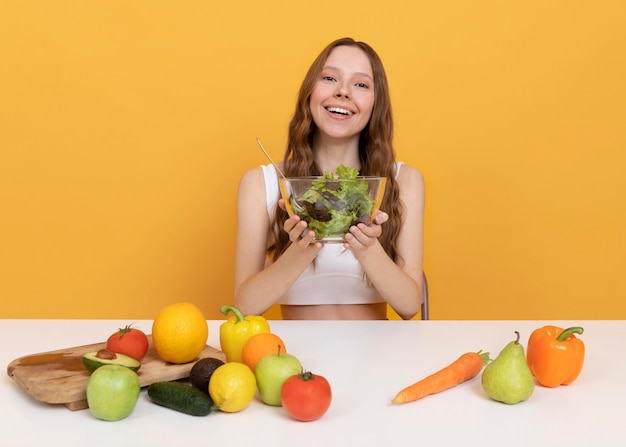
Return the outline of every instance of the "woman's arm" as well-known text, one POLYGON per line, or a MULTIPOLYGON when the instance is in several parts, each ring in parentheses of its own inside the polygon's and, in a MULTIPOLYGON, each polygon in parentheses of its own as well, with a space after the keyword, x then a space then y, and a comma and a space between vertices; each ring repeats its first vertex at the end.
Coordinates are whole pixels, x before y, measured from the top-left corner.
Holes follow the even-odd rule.
POLYGON ((346 240, 372 283, 381 295, 396 312, 404 319, 409 319, 417 314, 423 301, 423 232, 424 210, 424 182, 422 174, 416 169, 403 164, 399 178, 400 195, 405 207, 405 220, 398 236, 397 247, 403 262, 401 266, 396 265, 386 253, 377 238, 380 231, 375 225, 369 227, 362 224, 351 229, 351 234, 346 236, 346 240))
POLYGON ((306 226, 305 222, 296 217, 285 222, 285 230, 289 232, 291 240, 294 241, 276 262, 266 267, 266 251, 270 226, 266 203, 264 180, 262 170, 257 168, 246 172, 240 180, 237 203, 237 229, 235 255, 235 304, 243 313, 260 315, 278 301, 317 255, 321 247, 320 243, 314 244, 310 243, 314 235, 312 231, 300 238, 306 226))

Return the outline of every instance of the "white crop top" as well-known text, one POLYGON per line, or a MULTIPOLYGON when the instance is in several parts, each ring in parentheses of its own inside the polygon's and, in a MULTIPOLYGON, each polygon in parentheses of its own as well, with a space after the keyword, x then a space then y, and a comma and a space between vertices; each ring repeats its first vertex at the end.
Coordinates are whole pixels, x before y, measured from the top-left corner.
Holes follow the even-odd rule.
MULTIPOLYGON (((318 254, 315 265, 309 265, 283 297, 277 302, 281 304, 294 305, 351 304, 363 304, 385 302, 378 293, 375 288, 369 287, 364 277, 363 269, 354 256, 353 252, 344 248, 342 244, 325 244, 318 254)), ((271 221, 274 216, 277 202, 280 195, 277 173, 274 167, 270 164, 261 166, 264 176, 266 192, 267 211, 271 221)), ((396 172, 396 178, 403 163, 398 162, 396 172)))

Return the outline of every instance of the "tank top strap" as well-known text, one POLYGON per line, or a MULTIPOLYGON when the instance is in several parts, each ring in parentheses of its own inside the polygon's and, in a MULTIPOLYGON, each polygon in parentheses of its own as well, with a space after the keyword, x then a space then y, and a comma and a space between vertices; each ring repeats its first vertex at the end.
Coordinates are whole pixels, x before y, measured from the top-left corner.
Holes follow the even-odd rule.
POLYGON ((263 173, 265 186, 267 210, 270 220, 273 219, 276 208, 276 206, 280 193, 278 179, 278 175, 273 165, 270 164, 266 165, 261 165, 260 167, 263 173))
POLYGON ((398 180, 399 175, 400 171, 401 168, 404 163, 400 161, 399 161, 395 163, 396 171, 395 179, 398 180))

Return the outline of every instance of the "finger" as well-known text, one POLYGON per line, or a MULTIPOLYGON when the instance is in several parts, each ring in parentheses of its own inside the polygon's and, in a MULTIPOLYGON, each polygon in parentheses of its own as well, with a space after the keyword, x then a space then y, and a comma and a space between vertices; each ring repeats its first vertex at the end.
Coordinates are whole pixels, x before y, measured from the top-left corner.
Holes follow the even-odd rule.
POLYGON ((289 237, 292 242, 299 242, 306 239, 306 244, 310 243, 313 239, 315 235, 313 231, 307 231, 307 221, 299 221, 289 232, 289 237))
POLYGON ((348 234, 346 234, 345 239, 350 246, 353 250, 359 249, 363 249, 373 245, 376 240, 376 232, 371 230, 372 228, 364 224, 360 224, 357 226, 352 226, 348 234))
POLYGON ((384 223, 388 220, 389 216, 388 214, 384 212, 379 210, 376 214, 373 220, 373 222, 379 225, 383 224, 384 223))
POLYGON ((360 222, 356 227, 365 237, 374 239, 380 237, 382 233, 382 229, 381 225, 374 223, 370 225, 366 225, 360 222))
POLYGON ((344 247, 353 251, 354 252, 365 251, 368 247, 374 240, 367 237, 355 227, 352 228, 355 228, 345 235, 345 240, 344 247))
POLYGON ((304 247, 308 246, 313 243, 313 242, 315 238, 315 232, 311 230, 307 230, 305 229, 300 235, 298 240, 297 241, 298 244, 304 247))
POLYGON ((284 230, 288 233, 290 233, 293 229, 301 220, 299 216, 295 215, 295 216, 289 218, 284 222, 283 226, 284 230))

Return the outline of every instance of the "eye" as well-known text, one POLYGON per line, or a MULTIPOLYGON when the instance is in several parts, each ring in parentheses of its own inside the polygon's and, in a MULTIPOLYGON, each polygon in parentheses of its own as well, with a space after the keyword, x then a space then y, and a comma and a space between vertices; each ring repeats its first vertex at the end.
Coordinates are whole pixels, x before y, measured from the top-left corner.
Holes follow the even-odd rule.
POLYGON ((323 75, 322 78, 322 80, 332 82, 336 80, 333 76, 329 75, 323 75))
POLYGON ((360 88, 369 89, 369 85, 363 82, 358 82, 354 85, 360 88))

